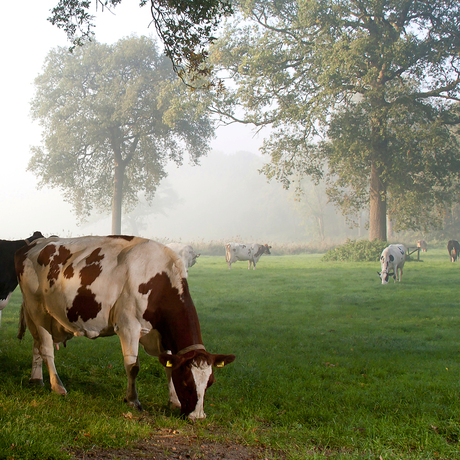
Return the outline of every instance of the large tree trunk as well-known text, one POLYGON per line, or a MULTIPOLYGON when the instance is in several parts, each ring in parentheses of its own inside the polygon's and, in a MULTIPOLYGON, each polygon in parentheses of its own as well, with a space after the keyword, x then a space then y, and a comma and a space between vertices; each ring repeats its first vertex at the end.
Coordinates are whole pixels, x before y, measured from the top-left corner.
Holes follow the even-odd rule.
POLYGON ((112 235, 121 235, 121 221, 122 209, 123 187, 124 169, 119 163, 115 162, 114 175, 114 186, 113 190, 112 211, 112 235))
POLYGON ((370 206, 369 229, 369 240, 371 241, 377 239, 385 241, 387 240, 386 227, 386 190, 380 176, 381 172, 373 163, 371 169, 370 192, 370 206))

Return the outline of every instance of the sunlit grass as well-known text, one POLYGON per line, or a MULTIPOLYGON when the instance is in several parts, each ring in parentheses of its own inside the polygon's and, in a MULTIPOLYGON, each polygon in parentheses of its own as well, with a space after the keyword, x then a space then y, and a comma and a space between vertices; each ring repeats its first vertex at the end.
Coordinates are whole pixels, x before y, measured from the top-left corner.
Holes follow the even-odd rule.
POLYGON ((22 343, 15 338, 20 297, 16 291, 12 303, 4 310, 0 338, 0 458, 67 458, 63 448, 99 446, 129 446, 163 426, 183 427, 204 432, 213 427, 247 442, 285 450, 291 459, 316 458, 325 453, 331 458, 414 459, 459 458, 460 415, 459 386, 460 365, 458 361, 460 316, 458 297, 460 264, 450 264, 446 250, 422 254, 422 261, 406 263, 402 283, 382 286, 377 275, 378 263, 323 263, 320 255, 262 256, 256 271, 248 271, 246 262, 237 262, 229 271, 223 257, 202 256, 190 270, 189 285, 200 318, 205 345, 210 352, 233 353, 238 357, 232 365, 215 371, 217 382, 208 390, 205 407, 209 418, 191 427, 168 408, 166 381, 163 370, 157 361, 142 352, 139 379, 139 397, 146 411, 142 414, 134 413, 123 402, 126 380, 119 343, 117 337, 94 340, 74 339, 57 353, 56 365, 69 394, 64 398, 50 393, 48 381, 44 389, 28 385, 32 349, 30 333, 22 343))

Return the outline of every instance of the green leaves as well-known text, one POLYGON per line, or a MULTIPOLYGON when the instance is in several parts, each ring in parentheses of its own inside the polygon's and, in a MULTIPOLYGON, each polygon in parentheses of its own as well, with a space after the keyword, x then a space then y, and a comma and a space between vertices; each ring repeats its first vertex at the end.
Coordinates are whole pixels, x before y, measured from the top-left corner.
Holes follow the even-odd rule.
POLYGON ((229 100, 243 108, 242 122, 273 128, 262 150, 271 162, 263 169, 268 177, 280 180, 287 188, 296 177, 306 175, 327 176, 331 199, 346 213, 350 214, 368 206, 380 209, 370 221, 370 234, 386 240, 384 209, 389 209, 400 228, 420 228, 436 223, 439 209, 446 204, 447 190, 460 180, 460 150, 451 125, 458 122, 457 106, 460 95, 460 43, 458 33, 451 24, 459 24, 460 6, 453 1, 415 2, 387 0, 379 2, 340 1, 250 1, 238 3, 245 19, 232 22, 213 50, 213 62, 230 72, 236 83, 218 96, 216 112, 224 119, 233 119, 234 114, 227 105, 229 100), (436 211, 416 216, 407 202, 416 203, 418 199, 419 206, 436 211), (380 174, 371 185, 370 175, 372 168, 380 174))
MULTIPOLYGON (((207 53, 207 48, 215 39, 213 35, 222 17, 230 15, 233 11, 231 2, 227 0, 140 0, 139 7, 149 4, 151 17, 165 48, 165 53, 171 60, 174 70, 183 78, 189 78, 192 82, 204 77, 208 77, 211 69, 206 65, 207 53)), ((58 4, 52 11, 52 15, 49 19, 52 24, 64 30, 73 45, 73 49, 94 38, 94 29, 93 16, 88 13, 92 2, 85 0, 59 0, 58 4)), ((96 0, 96 8, 99 4, 102 9, 116 7, 123 0, 96 0)))
POLYGON ((139 191, 144 191, 147 197, 152 198, 160 181, 166 176, 165 165, 170 160, 180 164, 186 151, 194 162, 208 151, 208 143, 213 134, 213 127, 205 111, 207 103, 200 93, 190 91, 178 79, 166 57, 160 55, 153 40, 133 37, 121 40, 113 46, 92 43, 71 53, 63 48, 52 50, 46 60, 43 72, 35 81, 37 91, 31 106, 33 117, 41 122, 43 129, 43 145, 32 149, 33 154, 29 167, 41 180, 40 185, 48 185, 65 190, 67 200, 73 204, 78 216, 82 219, 94 209, 110 211, 114 189, 114 177, 118 174, 117 186, 122 187, 114 197, 115 201, 127 211, 137 203, 139 191))

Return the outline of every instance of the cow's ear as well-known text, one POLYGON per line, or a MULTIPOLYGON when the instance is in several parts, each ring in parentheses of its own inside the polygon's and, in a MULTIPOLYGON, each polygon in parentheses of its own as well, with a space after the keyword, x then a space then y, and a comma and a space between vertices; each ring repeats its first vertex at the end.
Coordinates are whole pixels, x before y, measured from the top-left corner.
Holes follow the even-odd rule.
POLYGON ((166 353, 163 353, 158 356, 160 362, 165 368, 169 369, 174 370, 181 366, 184 360, 182 356, 179 356, 166 353))
POLYGON ((235 355, 212 355, 213 361, 213 365, 219 368, 231 363, 236 359, 235 355))
POLYGON ((379 272, 377 271, 378 276, 381 277, 381 272, 379 272))

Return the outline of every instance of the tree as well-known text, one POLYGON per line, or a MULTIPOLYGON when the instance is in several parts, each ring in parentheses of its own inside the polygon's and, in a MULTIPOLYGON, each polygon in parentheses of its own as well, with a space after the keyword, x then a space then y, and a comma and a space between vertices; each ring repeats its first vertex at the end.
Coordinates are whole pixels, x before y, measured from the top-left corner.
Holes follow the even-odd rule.
POLYGON ((28 168, 41 178, 40 186, 58 187, 65 191, 65 199, 72 203, 79 218, 87 216, 93 208, 104 211, 110 209, 112 195, 112 233, 121 233, 121 218, 122 206, 128 211, 137 203, 139 192, 144 191, 146 197, 151 200, 160 181, 166 175, 164 167, 170 159, 180 165, 186 150, 194 163, 209 150, 208 143, 213 133, 213 127, 199 94, 188 90, 173 71, 169 60, 159 54, 154 42, 150 39, 130 37, 110 46, 96 43, 77 49, 73 54, 63 48, 54 49, 47 56, 43 73, 35 79, 36 94, 31 106, 33 117, 43 125, 43 145, 31 148, 33 154, 28 168))
MULTIPOLYGON (((174 70, 183 78, 186 73, 194 75, 193 79, 203 75, 207 76, 210 70, 206 63, 208 45, 215 40, 213 34, 223 16, 228 16, 233 12, 230 0, 139 0, 139 7, 150 5, 150 11, 153 22, 165 48, 165 53, 172 61, 174 70)), ((74 46, 82 45, 86 40, 94 38, 94 18, 89 12, 91 2, 87 0, 59 0, 58 4, 52 11, 52 15, 49 19, 52 24, 64 30, 74 46)), ((123 0, 96 0, 96 8, 99 4, 102 9, 115 7, 120 4, 123 0)))
POLYGON ((325 0, 240 1, 239 6, 244 15, 230 24, 212 53, 214 63, 229 72, 236 84, 217 97, 214 110, 227 120, 272 127, 272 133, 261 150, 272 159, 264 168, 265 175, 280 181, 288 188, 295 176, 310 175, 316 178, 326 177, 330 199, 352 218, 364 205, 370 208, 369 238, 386 240, 386 215, 388 211, 398 228, 419 228, 436 222, 444 207, 454 197, 460 172, 460 151, 454 128, 460 121, 456 104, 459 100, 460 62, 459 3, 452 0, 388 0, 363 2, 359 0, 325 0), (236 116, 235 107, 244 107, 244 116, 236 116))

